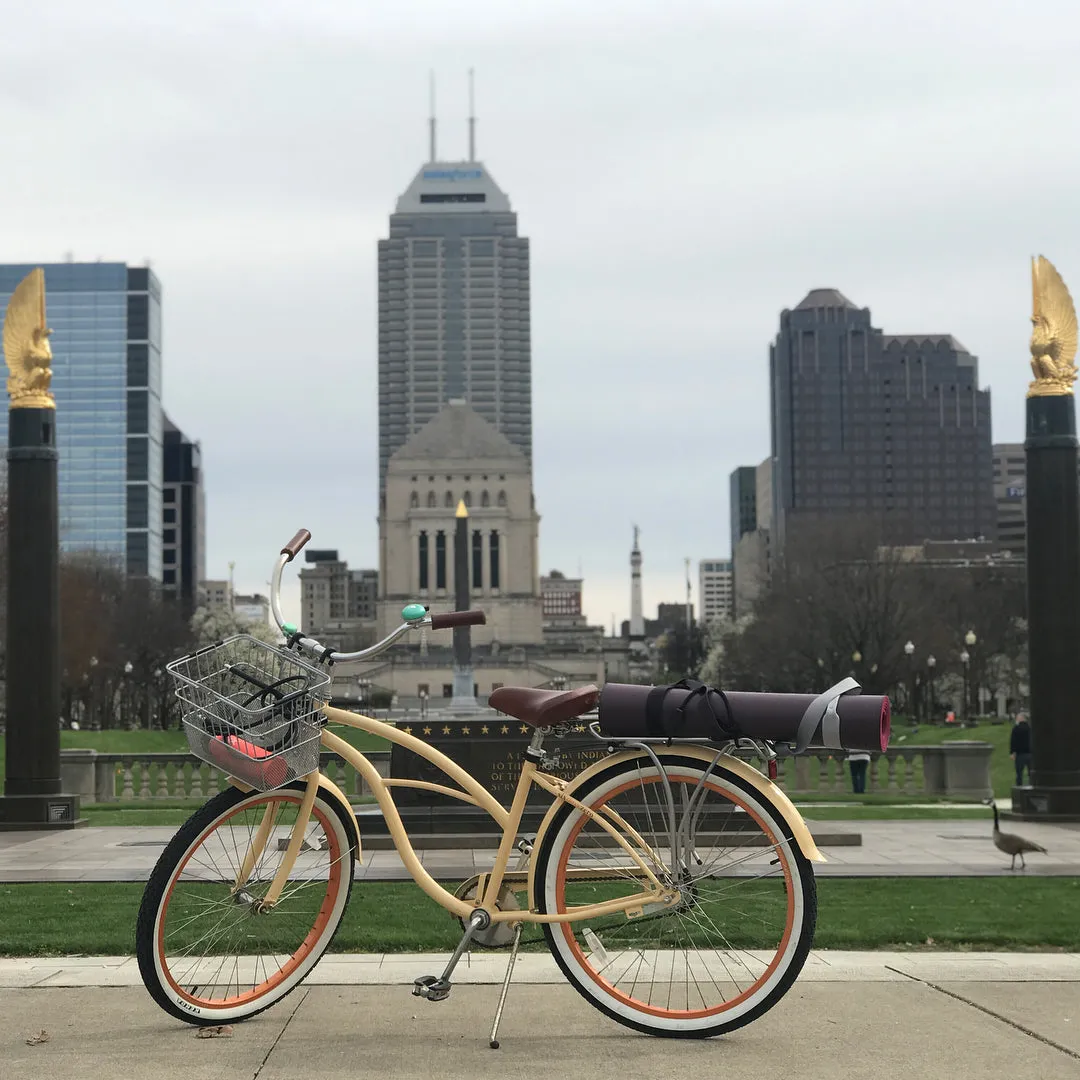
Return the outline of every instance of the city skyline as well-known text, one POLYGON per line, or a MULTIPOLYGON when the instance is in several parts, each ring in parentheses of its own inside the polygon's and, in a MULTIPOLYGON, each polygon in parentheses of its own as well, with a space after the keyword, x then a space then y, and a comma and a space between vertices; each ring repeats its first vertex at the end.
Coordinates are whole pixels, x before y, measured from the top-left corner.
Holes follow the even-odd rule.
POLYGON ((453 19, 436 4, 403 4, 389 11, 303 10, 242 24, 209 9, 197 23, 119 3, 106 12, 66 3, 62 20, 20 10, 6 27, 3 120, 9 145, 28 160, 40 158, 41 131, 80 167, 77 185, 63 169, 8 170, 0 186, 10 217, 3 262, 150 258, 167 294, 163 399, 171 416, 201 439, 208 479, 208 575, 217 578, 234 559, 238 592, 263 592, 275 548, 301 524, 357 567, 375 565, 377 299, 373 253, 393 201, 426 154, 427 68, 437 68, 440 158, 466 158, 466 68, 476 66, 479 153, 508 192, 532 245, 534 466, 537 505, 542 508, 540 568, 584 573, 584 607, 595 624, 628 614, 627 558, 633 521, 641 524, 646 612, 683 596, 683 558, 726 554, 729 473, 769 453, 767 346, 781 311, 816 287, 836 287, 884 327, 952 334, 979 357, 981 382, 993 390, 993 442, 1020 441, 1028 370, 1029 254, 1046 252, 1070 281, 1080 270, 1080 236, 1067 228, 1079 149, 1066 139, 1049 173, 1040 163, 1070 124, 1080 15, 1063 9, 1052 39, 1035 41, 1021 12, 971 13, 923 3, 866 7, 834 2, 778 14, 772 5, 678 12, 627 4, 615 42, 600 15, 552 2, 539 13, 474 1, 453 19), (35 42, 50 40, 49 79, 42 85, 35 42), (1031 72, 1055 71, 1054 95, 1031 72))

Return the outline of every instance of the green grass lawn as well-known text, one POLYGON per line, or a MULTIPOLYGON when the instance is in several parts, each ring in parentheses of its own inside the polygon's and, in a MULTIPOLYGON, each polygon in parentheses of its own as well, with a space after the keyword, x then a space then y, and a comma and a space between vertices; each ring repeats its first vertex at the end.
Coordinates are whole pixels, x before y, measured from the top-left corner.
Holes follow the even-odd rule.
MULTIPOLYGON (((819 914, 815 945, 819 948, 875 949, 912 947, 1075 950, 1080 947, 1080 878, 1016 878, 818 880, 819 914)), ((5 932, 0 937, 0 955, 132 954, 134 927, 143 884, 133 883, 41 884, 0 885, 0 908, 5 932)), ((338 952, 451 951, 461 934, 454 920, 410 882, 356 883, 350 905, 332 948, 338 952)), ((525 928, 531 947, 539 948, 539 928, 525 928)))

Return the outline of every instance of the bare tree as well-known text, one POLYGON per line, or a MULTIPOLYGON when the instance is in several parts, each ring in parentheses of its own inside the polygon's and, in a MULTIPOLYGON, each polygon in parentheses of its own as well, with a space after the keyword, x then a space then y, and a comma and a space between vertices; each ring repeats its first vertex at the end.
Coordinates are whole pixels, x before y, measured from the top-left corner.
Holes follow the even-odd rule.
POLYGON ((869 519, 835 520, 803 524, 789 539, 783 560, 777 564, 769 587, 759 600, 751 619, 721 635, 720 646, 726 685, 739 688, 802 692, 820 689, 852 674, 868 692, 893 694, 902 686, 905 709, 926 708, 927 656, 934 654, 940 679, 961 672, 965 632, 974 627, 980 644, 969 652, 971 684, 990 686, 990 675, 1002 666, 994 657, 1023 655, 1023 577, 1015 571, 986 566, 937 566, 910 558, 910 552, 883 544, 880 525, 869 519), (910 640, 916 651, 909 657, 903 647, 910 640))

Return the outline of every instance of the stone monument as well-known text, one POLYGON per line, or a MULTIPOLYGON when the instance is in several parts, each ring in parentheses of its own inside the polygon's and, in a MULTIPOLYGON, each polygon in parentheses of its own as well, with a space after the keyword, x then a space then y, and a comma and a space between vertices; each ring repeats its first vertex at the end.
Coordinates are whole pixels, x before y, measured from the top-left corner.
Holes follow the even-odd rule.
MULTIPOLYGON (((467 625, 453 628, 454 665, 450 711, 457 715, 472 715, 478 712, 479 706, 475 696, 475 689, 471 650, 471 627, 467 625)), ((469 610, 470 606, 468 508, 463 499, 458 501, 455 520, 454 559, 455 609, 459 611, 469 610)))
POLYGON ((1077 317, 1069 291, 1053 265, 1041 255, 1033 261, 1032 368, 1036 379, 1029 386, 1026 405, 1026 499, 1030 720, 1032 728, 1032 787, 1012 789, 1013 815, 1028 820, 1080 821, 1080 713, 1075 682, 1080 650, 1080 488, 1078 484, 1074 384, 1076 379, 1077 317))
POLYGON ((62 793, 59 728, 61 711, 59 615, 59 540, 55 401, 50 389, 52 356, 46 322, 44 271, 37 267, 16 287, 9 301, 3 326, 3 346, 9 373, 8 522, 6 644, 6 759, 4 796, 0 799, 0 829, 68 829, 79 823, 79 797, 62 793))

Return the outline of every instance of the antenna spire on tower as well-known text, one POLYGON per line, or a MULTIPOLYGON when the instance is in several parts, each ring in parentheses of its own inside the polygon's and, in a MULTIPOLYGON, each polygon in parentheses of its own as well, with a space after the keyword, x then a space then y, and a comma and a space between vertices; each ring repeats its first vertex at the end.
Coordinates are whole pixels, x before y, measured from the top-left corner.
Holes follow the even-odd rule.
POLYGON ((433 163, 436 159, 436 148, 435 81, 434 70, 429 71, 429 161, 433 163))
POLYGON ((476 126, 475 107, 474 82, 474 71, 471 67, 468 72, 469 102, 468 134, 469 144, 469 156, 468 160, 471 162, 476 162, 475 133, 476 126))

